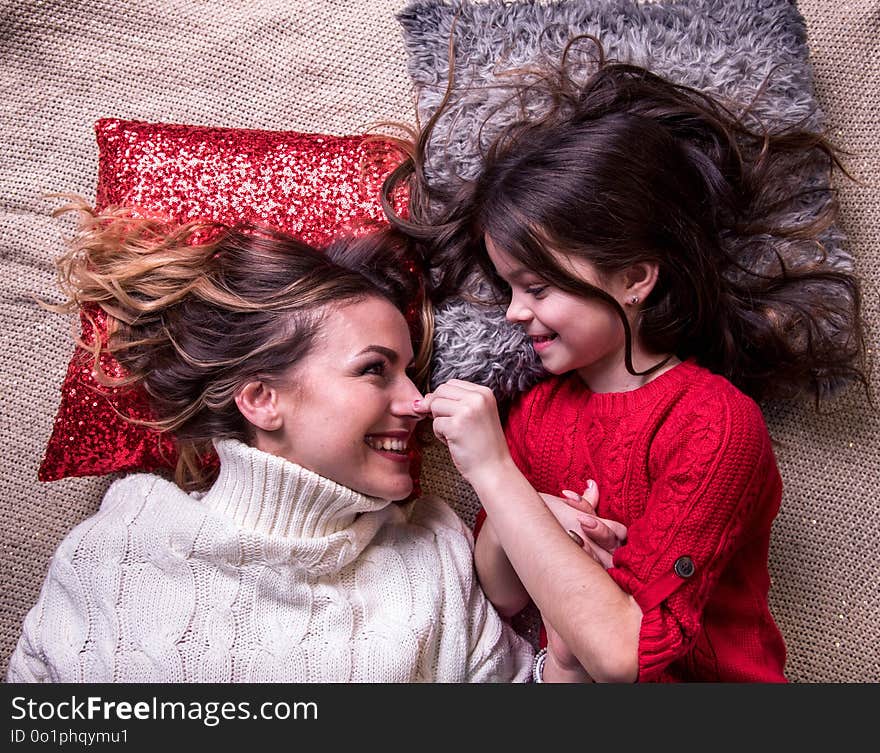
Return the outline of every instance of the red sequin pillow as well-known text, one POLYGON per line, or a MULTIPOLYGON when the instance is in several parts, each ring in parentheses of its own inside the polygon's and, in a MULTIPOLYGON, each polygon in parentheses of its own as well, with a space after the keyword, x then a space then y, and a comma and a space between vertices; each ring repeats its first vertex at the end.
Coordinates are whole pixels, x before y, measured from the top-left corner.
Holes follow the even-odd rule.
MULTIPOLYGON (((216 128, 102 119, 95 126, 100 155, 96 201, 98 209, 112 205, 127 205, 144 214, 161 214, 178 221, 205 219, 229 223, 248 221, 276 227, 315 245, 322 245, 341 232, 360 232, 368 221, 385 221, 379 200, 381 183, 401 157, 390 143, 361 136, 336 136, 290 132, 216 128)), ((91 355, 78 347, 72 358, 62 388, 61 403, 38 475, 41 481, 128 471, 173 468, 177 457, 170 437, 126 421, 122 415, 144 420, 151 417, 145 393, 139 388, 107 388, 92 377, 91 355)), ((101 362, 109 374, 122 375, 122 368, 106 354, 101 362)), ((105 319, 100 312, 93 312, 102 342, 106 341, 105 319)), ((88 344, 96 334, 83 316, 83 338, 88 344)), ((418 479, 418 462, 413 463, 413 477, 418 479)))

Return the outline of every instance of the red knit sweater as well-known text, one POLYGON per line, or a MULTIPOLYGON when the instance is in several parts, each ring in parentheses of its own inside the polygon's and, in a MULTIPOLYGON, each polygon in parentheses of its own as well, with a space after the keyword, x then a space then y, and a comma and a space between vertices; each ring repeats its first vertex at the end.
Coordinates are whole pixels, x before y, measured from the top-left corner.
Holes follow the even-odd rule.
POLYGON ((635 596, 643 611, 638 655, 640 681, 687 681, 784 682, 785 645, 768 607, 768 550, 771 525, 779 507, 782 485, 760 407, 725 380, 688 360, 634 391, 593 395, 575 373, 542 382, 513 404, 505 430, 513 459, 537 491, 558 495, 563 488, 582 492, 588 479, 597 480, 600 498, 597 514, 626 524, 629 539, 616 553, 609 573, 623 590, 635 596))

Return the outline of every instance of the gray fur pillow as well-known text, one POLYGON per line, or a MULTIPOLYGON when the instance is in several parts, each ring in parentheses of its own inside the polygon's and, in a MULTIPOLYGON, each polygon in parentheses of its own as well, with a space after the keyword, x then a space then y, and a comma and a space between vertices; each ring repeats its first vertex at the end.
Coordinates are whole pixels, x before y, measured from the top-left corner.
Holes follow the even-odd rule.
MULTIPOLYGON (((555 2, 489 0, 485 2, 417 0, 398 13, 408 54, 408 69, 417 89, 419 117, 424 123, 437 108, 447 89, 449 42, 455 21, 455 84, 450 107, 438 121, 428 151, 429 180, 448 183, 473 177, 479 169, 482 150, 515 111, 507 104, 510 90, 504 86, 510 71, 547 59, 557 62, 566 43, 574 36, 588 34, 601 39, 607 58, 640 65, 674 81, 714 94, 736 111, 751 103, 751 112, 768 126, 795 125, 820 130, 823 117, 814 98, 804 21, 792 0, 687 0, 647 3, 630 0, 562 0, 555 2)), ((539 361, 521 330, 508 324, 498 306, 481 306, 458 299, 446 302, 437 311, 432 386, 456 377, 490 386, 500 400, 532 386, 543 374, 539 361)), ((843 237, 837 228, 830 228, 822 240, 829 257, 842 266, 851 267, 851 258, 842 247, 843 237)), ((820 170, 797 177, 806 185, 827 185, 827 176, 820 170)), ((580 60, 588 73, 594 48, 584 43, 580 60)), ((799 207, 802 218, 816 214, 825 199, 818 197, 814 206, 799 207)), ((541 101, 529 102, 529 108, 540 109, 541 101)))

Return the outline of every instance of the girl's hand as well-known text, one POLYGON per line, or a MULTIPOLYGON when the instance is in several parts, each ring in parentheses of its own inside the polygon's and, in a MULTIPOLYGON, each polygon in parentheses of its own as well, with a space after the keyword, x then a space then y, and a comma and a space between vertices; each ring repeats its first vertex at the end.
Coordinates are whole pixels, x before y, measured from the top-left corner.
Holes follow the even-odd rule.
POLYGON ((448 448, 454 463, 464 478, 471 482, 473 474, 497 472, 506 462, 511 462, 509 452, 498 414, 496 402, 492 391, 488 388, 461 380, 452 379, 413 404, 417 413, 433 415, 433 432, 448 448))
MULTIPOLYGON (((541 494, 542 499, 561 525, 572 535, 575 531, 569 526, 578 525, 582 538, 582 549, 607 569, 611 567, 614 551, 626 541, 627 527, 613 520, 597 517, 595 511, 599 501, 599 492, 596 483, 590 479, 582 496, 570 490, 562 490, 563 497, 541 494)), ((543 679, 547 682, 592 682, 593 680, 556 630, 542 615, 543 624, 548 638, 548 651, 544 666, 543 679)))

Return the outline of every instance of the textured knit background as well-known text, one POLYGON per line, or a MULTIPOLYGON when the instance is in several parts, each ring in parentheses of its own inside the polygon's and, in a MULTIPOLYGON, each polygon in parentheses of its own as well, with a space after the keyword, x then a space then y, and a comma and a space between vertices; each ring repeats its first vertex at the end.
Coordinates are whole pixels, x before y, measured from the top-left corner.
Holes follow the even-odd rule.
MULTIPOLYGON (((49 557, 66 531, 96 508, 110 479, 74 479, 42 484, 35 478, 59 400, 59 390, 72 349, 69 323, 36 307, 30 296, 53 291, 52 257, 60 251, 67 225, 49 215, 56 203, 42 197, 43 192, 71 191, 94 197, 97 161, 92 125, 99 116, 224 126, 357 133, 376 120, 414 120, 414 107, 400 27, 394 16, 405 4, 397 0, 263 0, 259 3, 147 0, 136 5, 120 0, 0 2, 0 352, 0 463, 0 524, 3 581, 0 593, 0 670, 3 674, 24 615, 36 598, 49 557)), ((854 391, 838 401, 830 415, 817 417, 808 406, 766 407, 786 487, 782 512, 774 530, 772 607, 789 644, 788 675, 795 681, 880 681, 880 516, 876 499, 880 484, 879 418, 854 391)), ((877 291, 880 280, 880 161, 876 155, 880 115, 880 11, 875 0, 840 3, 806 0, 797 5, 806 19, 817 94, 836 141, 854 154, 847 161, 862 185, 841 183, 842 222, 858 270, 866 277, 868 313, 875 330, 880 328, 877 291)), ((439 446, 426 453, 424 488, 445 496, 469 520, 476 502, 439 446)))

